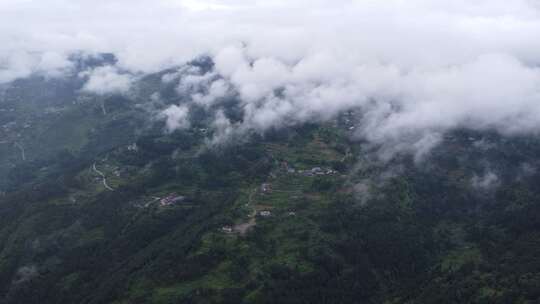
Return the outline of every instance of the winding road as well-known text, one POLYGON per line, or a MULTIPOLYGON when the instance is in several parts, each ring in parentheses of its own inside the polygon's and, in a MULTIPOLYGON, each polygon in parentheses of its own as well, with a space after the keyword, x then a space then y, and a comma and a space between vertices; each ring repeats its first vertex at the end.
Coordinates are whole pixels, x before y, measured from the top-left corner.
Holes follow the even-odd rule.
POLYGON ((102 177, 102 182, 105 188, 111 191, 114 191, 114 189, 107 184, 107 182, 105 174, 96 168, 96 163, 94 162, 92 167, 95 172, 102 177))
POLYGON ((19 147, 19 149, 21 153, 21 157, 23 161, 26 161, 25 151, 23 146, 20 144, 16 142, 14 144, 18 149, 19 147))

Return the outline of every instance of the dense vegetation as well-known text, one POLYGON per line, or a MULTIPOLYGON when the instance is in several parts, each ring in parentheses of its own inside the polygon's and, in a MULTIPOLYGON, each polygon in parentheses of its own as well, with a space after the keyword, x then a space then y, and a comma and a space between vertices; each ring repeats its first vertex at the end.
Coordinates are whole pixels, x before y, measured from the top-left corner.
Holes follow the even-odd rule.
MULTIPOLYGON (((529 137, 508 139, 486 132, 453 131, 428 157, 418 162, 406 154, 385 163, 378 162, 359 142, 350 140, 349 125, 351 112, 325 124, 308 124, 249 136, 246 140, 212 148, 206 143, 212 131, 203 130, 208 110, 201 109, 192 129, 166 134, 160 122, 148 122, 136 99, 110 95, 106 101, 109 113, 104 116, 98 103, 67 104, 57 119, 17 110, 15 119, 28 119, 45 128, 30 128, 17 139, 27 146, 27 160, 17 159, 17 147, 1 147, 5 193, 0 198, 0 303, 475 303, 539 303, 540 294, 540 174, 536 169, 540 162, 540 139, 529 137), (169 205, 167 197, 183 197, 169 205), (98 171, 106 175, 108 189, 98 171)), ((231 104, 227 114, 232 120, 241 111, 231 104)), ((139 87, 153 86, 155 79, 148 77, 139 87)), ((174 95, 166 86, 161 91, 174 95)))

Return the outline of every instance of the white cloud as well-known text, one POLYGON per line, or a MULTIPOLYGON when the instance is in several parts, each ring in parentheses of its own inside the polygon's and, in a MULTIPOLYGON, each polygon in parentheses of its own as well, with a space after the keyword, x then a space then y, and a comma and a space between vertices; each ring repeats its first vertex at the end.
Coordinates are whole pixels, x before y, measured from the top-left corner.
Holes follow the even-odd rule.
POLYGON ((160 116, 164 118, 166 122, 167 131, 171 132, 175 130, 184 129, 189 128, 190 124, 188 118, 189 111, 188 107, 184 106, 171 105, 166 109, 160 113, 160 116))
POLYGON ((222 111, 217 111, 215 117, 212 127, 214 132, 213 137, 207 141, 208 146, 219 146, 226 143, 234 136, 238 134, 238 129, 225 115, 222 111))
POLYGON ((219 79, 210 83, 208 87, 208 92, 205 94, 197 93, 192 95, 193 101, 197 103, 206 107, 209 107, 215 104, 218 100, 227 96, 231 93, 231 89, 229 84, 225 80, 219 79))
POLYGON ((499 177, 494 173, 490 171, 489 171, 484 174, 485 175, 479 176, 476 175, 472 177, 471 181, 472 185, 475 189, 487 191, 487 190, 491 190, 499 184, 499 177))
MULTIPOLYGON (((216 64, 215 73, 183 79, 181 84, 199 86, 192 94, 193 101, 209 106, 231 91, 239 92, 245 112, 244 124, 234 127, 244 130, 251 128, 259 130, 311 120, 327 120, 344 109, 361 108, 365 118, 357 128, 357 135, 383 147, 388 155, 400 151, 414 151, 419 157, 435 145, 440 134, 458 126, 477 130, 494 129, 504 134, 529 133, 537 134, 540 130, 540 40, 533 37, 540 37, 540 7, 535 0, 412 0, 408 1, 302 0, 210 0, 200 1, 170 0, 144 1, 140 0, 92 1, 45 0, 39 1, 4 0, 0 5, 3 17, 0 26, 0 82, 26 76, 38 69, 47 69, 47 64, 62 66, 61 61, 50 57, 41 65, 27 54, 43 53, 64 54, 77 50, 114 52, 119 58, 118 69, 136 72, 155 71, 183 63, 205 53, 213 57, 216 64)), ((130 81, 111 76, 117 89, 130 81)), ((109 81, 97 81, 96 90, 107 86, 109 81)), ((178 74, 164 76, 163 81, 173 81, 178 74)))
POLYGON ((121 73, 116 67, 108 66, 102 66, 94 69, 90 71, 81 73, 81 76, 88 77, 88 79, 81 90, 99 95, 116 94, 122 94, 127 93, 130 88, 134 78, 130 74, 121 73))
POLYGON ((4 83, 8 83, 19 78, 24 78, 33 74, 37 74, 48 77, 56 77, 64 75, 67 72, 71 71, 72 63, 68 60, 67 55, 60 53, 48 51, 44 51, 39 53, 31 53, 24 50, 17 52, 0 52, 0 84, 4 83))

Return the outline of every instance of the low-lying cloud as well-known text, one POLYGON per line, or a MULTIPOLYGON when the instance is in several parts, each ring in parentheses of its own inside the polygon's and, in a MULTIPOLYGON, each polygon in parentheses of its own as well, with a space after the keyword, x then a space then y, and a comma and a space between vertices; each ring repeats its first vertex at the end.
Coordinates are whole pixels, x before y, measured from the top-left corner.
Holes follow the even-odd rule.
POLYGON ((176 130, 189 128, 190 124, 189 125, 188 114, 189 110, 186 106, 182 106, 172 105, 166 109, 161 112, 161 116, 165 119, 167 132, 171 132, 176 130))
MULTIPOLYGON (((99 93, 125 91, 132 81, 119 70, 146 73, 178 66, 201 55, 210 55, 216 66, 209 72, 185 71, 164 75, 163 82, 181 78, 178 91, 188 92, 190 101, 205 107, 217 106, 225 97, 233 95, 240 99, 244 115, 242 122, 227 122, 224 115, 218 114, 216 125, 226 126, 227 134, 252 130, 263 132, 267 129, 310 121, 326 121, 347 109, 360 109, 361 117, 355 130, 357 136, 381 147, 385 158, 402 151, 414 152, 419 158, 438 143, 443 133, 454 128, 468 128, 476 130, 495 130, 503 134, 537 134, 540 130, 540 40, 533 38, 540 37, 540 6, 533 0, 467 0, 354 1, 258 0, 189 1, 185 0, 130 1, 6 0, 0 6, 3 18, 0 36, 0 82, 7 82, 37 71, 51 71, 52 76, 68 67, 62 58, 76 51, 114 53, 118 58, 117 66, 92 71, 85 89, 99 93), (46 54, 36 60, 15 54, 46 54)), ((189 110, 185 104, 165 110, 168 129, 186 128, 182 121, 189 110)))
POLYGON ((478 190, 488 191, 493 189, 500 183, 499 178, 496 174, 490 171, 486 172, 482 176, 474 175, 471 180, 472 187, 478 190))
POLYGON ((24 78, 35 74, 48 77, 58 77, 64 75, 72 70, 74 64, 63 54, 43 50, 43 52, 35 53, 29 53, 23 50, 19 51, 5 52, 0 52, 0 84, 7 83, 20 78, 24 78))
POLYGON ((104 66, 100 67, 97 67, 89 71, 81 72, 79 76, 87 78, 86 82, 81 91, 92 93, 99 95, 118 94, 124 94, 128 92, 134 80, 132 75, 120 72, 116 67, 110 66, 104 66))

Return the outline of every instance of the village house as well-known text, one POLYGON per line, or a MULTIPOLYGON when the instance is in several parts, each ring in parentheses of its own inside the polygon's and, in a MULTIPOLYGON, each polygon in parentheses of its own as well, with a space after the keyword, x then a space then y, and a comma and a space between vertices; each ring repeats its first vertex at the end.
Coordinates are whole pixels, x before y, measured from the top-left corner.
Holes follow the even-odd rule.
POLYGON ((281 165, 284 170, 285 171, 290 174, 292 174, 296 172, 297 171, 293 168, 295 167, 290 166, 288 162, 287 161, 283 161, 281 164, 281 165))
POLYGON ((270 193, 271 191, 271 184, 267 183, 263 183, 261 186, 261 192, 266 193, 270 193))
POLYGON ((317 167, 315 167, 311 169, 311 173, 315 175, 324 175, 324 173, 322 169, 323 168, 317 167))
POLYGON ((331 175, 336 173, 336 171, 331 169, 327 169, 325 173, 327 175, 331 175))
POLYGON ((172 193, 174 194, 169 194, 169 195, 161 199, 160 200, 160 205, 163 206, 170 206, 175 204, 179 202, 181 202, 185 200, 185 198, 184 196, 180 196, 176 194, 172 193))
POLYGON ((128 151, 137 152, 138 150, 138 148, 137 143, 133 143, 133 144, 127 146, 128 151))
POLYGON ((222 232, 230 234, 231 233, 233 233, 233 228, 229 226, 223 226, 221 229, 222 232))
POLYGON ((299 170, 295 171, 294 169, 288 173, 297 173, 307 177, 312 177, 318 175, 332 175, 337 173, 338 172, 334 170, 329 168, 314 167, 314 168, 306 170, 299 170))
POLYGON ((262 211, 258 214, 263 217, 267 217, 271 216, 271 212, 266 210, 264 211, 262 211))

